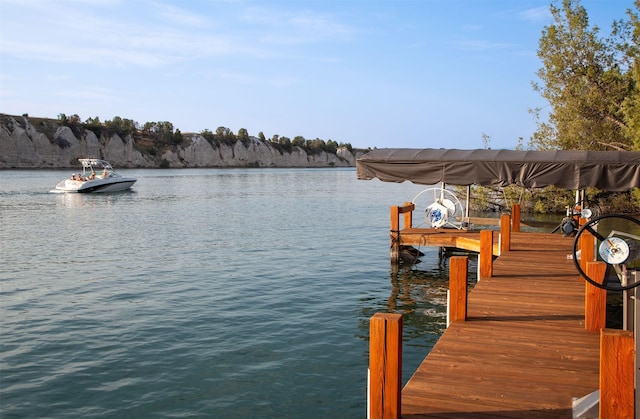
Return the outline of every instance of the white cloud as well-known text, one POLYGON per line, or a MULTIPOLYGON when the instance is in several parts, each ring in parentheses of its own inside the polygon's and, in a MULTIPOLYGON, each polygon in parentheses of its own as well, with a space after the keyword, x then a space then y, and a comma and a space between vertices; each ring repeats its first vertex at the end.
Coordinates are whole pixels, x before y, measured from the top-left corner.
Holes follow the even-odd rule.
POLYGON ((520 19, 531 22, 536 23, 550 19, 551 15, 548 6, 539 6, 541 7, 530 8, 519 12, 518 15, 520 19))
POLYGON ((478 31, 483 29, 483 26, 478 24, 468 24, 463 26, 463 30, 468 31, 478 31))
POLYGON ((458 48, 466 50, 485 51, 489 50, 504 49, 512 48, 516 45, 510 43, 498 42, 492 42, 487 40, 481 39, 462 39, 464 40, 455 41, 454 43, 458 48))
POLYGON ((153 2, 149 3, 152 8, 161 16, 168 21, 181 25, 193 27, 194 26, 200 27, 204 25, 207 21, 203 15, 194 13, 182 8, 159 2, 153 2))
POLYGON ((349 38, 356 32, 354 28, 336 21, 332 15, 305 10, 301 11, 294 11, 290 10, 284 11, 262 7, 249 7, 242 13, 241 20, 246 24, 257 29, 262 42, 269 44, 284 45, 295 45, 325 41, 341 41, 349 38))
POLYGON ((118 62, 132 63, 165 61, 151 58, 135 44, 140 42, 140 38, 135 32, 135 25, 128 24, 117 18, 107 19, 98 16, 98 10, 87 8, 86 1, 76 8, 77 2, 65 2, 57 3, 49 2, 39 3, 40 7, 31 9, 35 2, 27 2, 16 5, 9 10, 3 8, 9 15, 2 18, 2 40, 0 44, 0 53, 34 60, 60 63, 73 62, 84 62, 88 63, 100 61, 102 65, 107 64, 117 57, 118 62))
POLYGON ((124 66, 159 67, 194 59, 204 59, 214 57, 250 57, 261 59, 286 56, 290 52, 280 51, 279 47, 345 39, 354 31, 348 26, 335 22, 330 15, 308 12, 279 11, 262 7, 252 7, 238 11, 239 16, 228 15, 225 33, 194 12, 156 1, 148 3, 130 3, 150 12, 141 15, 140 10, 130 10, 126 4, 111 1, 83 2, 46 2, 28 1, 11 3, 11 7, 2 6, 5 17, 0 17, 1 35, 0 54, 53 63, 77 63, 124 66))

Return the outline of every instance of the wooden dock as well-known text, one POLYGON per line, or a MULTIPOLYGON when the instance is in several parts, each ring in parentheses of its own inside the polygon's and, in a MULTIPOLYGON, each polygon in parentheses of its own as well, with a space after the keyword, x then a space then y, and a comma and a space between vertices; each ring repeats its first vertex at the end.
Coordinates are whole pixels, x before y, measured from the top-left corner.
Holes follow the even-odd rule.
POLYGON ((493 264, 493 276, 480 280, 469 295, 466 321, 452 323, 402 390, 401 407, 402 418, 494 418, 571 417, 573 400, 599 389, 599 355, 600 333, 585 331, 585 282, 578 275, 572 261, 566 258, 571 252, 573 239, 558 235, 514 232, 511 236, 511 250, 502 254, 493 264))

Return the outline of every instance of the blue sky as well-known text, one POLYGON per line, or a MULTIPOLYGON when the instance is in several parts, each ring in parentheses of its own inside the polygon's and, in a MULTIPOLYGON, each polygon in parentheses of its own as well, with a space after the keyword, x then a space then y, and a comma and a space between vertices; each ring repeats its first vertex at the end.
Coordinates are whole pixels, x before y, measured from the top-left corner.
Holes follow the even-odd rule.
MULTIPOLYGON (((526 145, 536 126, 528 110, 546 104, 530 86, 541 63, 535 54, 542 29, 551 22, 549 1, 527 0, 371 0, 292 0, 288 1, 212 0, 181 1, 143 0, 0 0, 0 113, 56 118, 61 113, 108 120, 118 116, 139 122, 168 121, 183 132, 195 132, 225 126, 235 132, 244 127, 252 135, 318 138, 351 144, 355 147, 410 147, 483 148, 483 133, 490 137, 489 147, 514 149, 522 136, 526 145)), ((625 10, 633 7, 633 0, 582 0, 592 23, 600 26, 602 35, 609 35, 612 20, 626 18, 625 10)))

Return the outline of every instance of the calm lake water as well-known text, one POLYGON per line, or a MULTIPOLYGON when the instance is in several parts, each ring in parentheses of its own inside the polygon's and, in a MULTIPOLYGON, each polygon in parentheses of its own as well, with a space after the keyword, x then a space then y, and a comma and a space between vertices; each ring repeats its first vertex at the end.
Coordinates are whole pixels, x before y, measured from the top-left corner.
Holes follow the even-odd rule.
POLYGON ((389 206, 413 199, 423 186, 356 180, 354 169, 185 169, 181 170, 120 170, 139 179, 131 192, 106 195, 56 194, 48 192, 71 171, 0 171, 0 414, 3 418, 42 417, 56 418, 85 417, 348 418, 365 417, 369 319, 376 311, 405 313, 403 381, 407 380, 444 330, 448 266, 439 260, 437 249, 425 248, 421 264, 392 275, 389 260, 389 206))

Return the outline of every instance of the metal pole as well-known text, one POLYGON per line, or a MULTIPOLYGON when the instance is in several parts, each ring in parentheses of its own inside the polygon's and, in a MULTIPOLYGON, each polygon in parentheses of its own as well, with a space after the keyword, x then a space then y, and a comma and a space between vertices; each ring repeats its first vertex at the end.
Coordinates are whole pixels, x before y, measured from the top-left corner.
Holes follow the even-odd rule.
POLYGON ((467 220, 468 222, 469 216, 470 196, 471 189, 471 185, 467 185, 467 192, 465 210, 465 217, 467 220))

